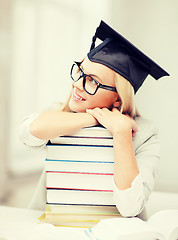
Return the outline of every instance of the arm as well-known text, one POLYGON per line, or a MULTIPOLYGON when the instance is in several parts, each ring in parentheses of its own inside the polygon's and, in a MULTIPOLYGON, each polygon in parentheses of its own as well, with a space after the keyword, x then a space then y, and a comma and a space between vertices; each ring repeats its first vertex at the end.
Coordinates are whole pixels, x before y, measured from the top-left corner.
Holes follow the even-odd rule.
POLYGON ((135 136, 133 145, 132 140, 132 135, 130 129, 128 132, 128 127, 134 129, 134 132, 137 132, 137 128, 134 124, 134 120, 129 122, 124 118, 119 118, 116 110, 114 116, 112 112, 108 112, 108 110, 102 109, 96 109, 95 111, 91 110, 91 114, 96 117, 99 122, 107 127, 109 131, 111 131, 113 135, 114 159, 114 179, 113 183, 114 187, 113 191, 114 201, 118 209, 122 215, 128 217, 137 215, 141 212, 145 205, 153 188, 154 180, 157 169, 157 164, 159 157, 159 143, 156 131, 152 124, 143 122, 142 121, 141 125, 139 121, 139 130, 135 136), (116 127, 120 124, 120 128, 116 127))
POLYGON ((159 159, 160 159, 158 135, 156 130, 152 124, 146 124, 143 129, 141 127, 133 142, 137 145, 135 153, 138 165, 139 170, 139 174, 133 181, 130 188, 123 190, 118 189, 115 183, 114 184, 113 195, 114 193, 114 201, 119 210, 123 216, 135 216, 139 214, 143 209, 146 204, 149 197, 152 191, 154 186, 155 176, 157 172, 158 164, 159 159))
POLYGON ((132 133, 131 128, 134 134, 137 130, 137 126, 134 120, 122 114, 116 109, 114 109, 111 111, 105 108, 102 109, 96 108, 93 110, 88 110, 88 112, 94 116, 98 121, 112 133, 113 137, 114 159, 114 180, 119 190, 123 190, 129 188, 135 178, 139 173, 139 172, 135 155, 132 142, 132 133))
POLYGON ((42 113, 32 122, 30 126, 30 130, 31 134, 40 139, 47 140, 54 138, 59 136, 72 134, 74 132, 82 128, 97 125, 98 122, 97 122, 95 118, 87 113, 74 113, 70 112, 54 111, 48 111, 43 113, 42 113))
POLYGON ((130 188, 132 183, 135 178, 139 173, 139 171, 134 151, 133 147, 132 138, 131 128, 127 128, 122 134, 116 133, 118 134, 113 135, 113 139, 114 159, 114 179, 115 183, 119 190, 124 190, 130 188))

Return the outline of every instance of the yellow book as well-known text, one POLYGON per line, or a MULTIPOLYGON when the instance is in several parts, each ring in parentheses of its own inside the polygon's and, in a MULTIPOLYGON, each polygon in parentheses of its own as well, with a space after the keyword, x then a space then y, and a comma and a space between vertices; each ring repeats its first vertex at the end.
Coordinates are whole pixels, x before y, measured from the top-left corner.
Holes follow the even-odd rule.
POLYGON ((116 206, 114 205, 110 206, 96 205, 90 206, 92 205, 69 205, 65 204, 65 205, 62 204, 58 205, 50 204, 46 204, 45 214, 46 213, 56 213, 54 214, 61 213, 59 214, 64 213, 84 213, 82 212, 89 213, 94 213, 92 214, 99 213, 113 213, 120 214, 116 206))
POLYGON ((85 213, 85 208, 83 205, 82 208, 77 207, 78 212, 70 212, 69 208, 68 211, 66 205, 64 208, 68 212, 64 212, 64 210, 60 212, 58 211, 63 207, 53 206, 48 205, 47 204, 45 213, 39 218, 40 221, 52 224, 56 226, 85 227, 92 227, 102 219, 115 218, 121 217, 120 213, 118 212, 116 208, 112 207, 111 209, 110 205, 108 210, 106 206, 105 209, 102 205, 101 210, 99 205, 99 207, 95 206, 94 207, 90 213, 89 211, 89 207, 86 208, 86 212, 85 213))

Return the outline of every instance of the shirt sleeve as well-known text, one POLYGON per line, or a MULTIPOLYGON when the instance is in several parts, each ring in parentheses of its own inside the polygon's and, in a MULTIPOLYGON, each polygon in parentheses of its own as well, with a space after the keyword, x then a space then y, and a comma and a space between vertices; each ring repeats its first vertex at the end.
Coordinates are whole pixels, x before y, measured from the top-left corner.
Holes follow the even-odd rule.
POLYGON ((43 140, 38 138, 31 134, 30 130, 30 126, 34 119, 38 117, 41 114, 39 113, 36 113, 32 114, 23 119, 21 124, 19 128, 19 139, 26 145, 30 147, 43 147, 47 144, 48 140, 43 140))
POLYGON ((138 134, 139 141, 141 142, 135 152, 135 154, 139 170, 139 173, 133 181, 130 188, 123 190, 119 190, 113 179, 113 195, 114 201, 118 209, 122 216, 127 217, 131 217, 140 214, 144 207, 149 197, 151 192, 153 189, 155 176, 157 172, 158 161, 160 157, 159 148, 159 143, 157 130, 151 126, 147 126, 144 131, 138 134))

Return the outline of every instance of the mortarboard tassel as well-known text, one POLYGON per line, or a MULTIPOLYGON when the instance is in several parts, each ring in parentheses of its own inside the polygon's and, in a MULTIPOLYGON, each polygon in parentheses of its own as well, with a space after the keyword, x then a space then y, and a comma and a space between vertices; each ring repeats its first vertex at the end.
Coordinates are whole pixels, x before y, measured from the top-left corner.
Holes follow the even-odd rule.
POLYGON ((90 48, 90 52, 94 47, 95 49, 95 44, 97 36, 95 34, 92 39, 92 43, 90 48))

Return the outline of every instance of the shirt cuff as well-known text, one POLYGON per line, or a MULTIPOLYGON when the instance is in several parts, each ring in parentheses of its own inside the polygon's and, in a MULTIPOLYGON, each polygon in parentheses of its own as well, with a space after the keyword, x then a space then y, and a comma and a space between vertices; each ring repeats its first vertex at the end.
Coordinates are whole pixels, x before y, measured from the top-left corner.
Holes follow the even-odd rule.
POLYGON ((113 200, 122 216, 129 217, 135 216, 139 214, 143 208, 144 206, 144 199, 143 184, 143 180, 141 174, 139 173, 135 178, 132 183, 130 188, 123 190, 119 190, 116 185, 113 178, 113 200))

